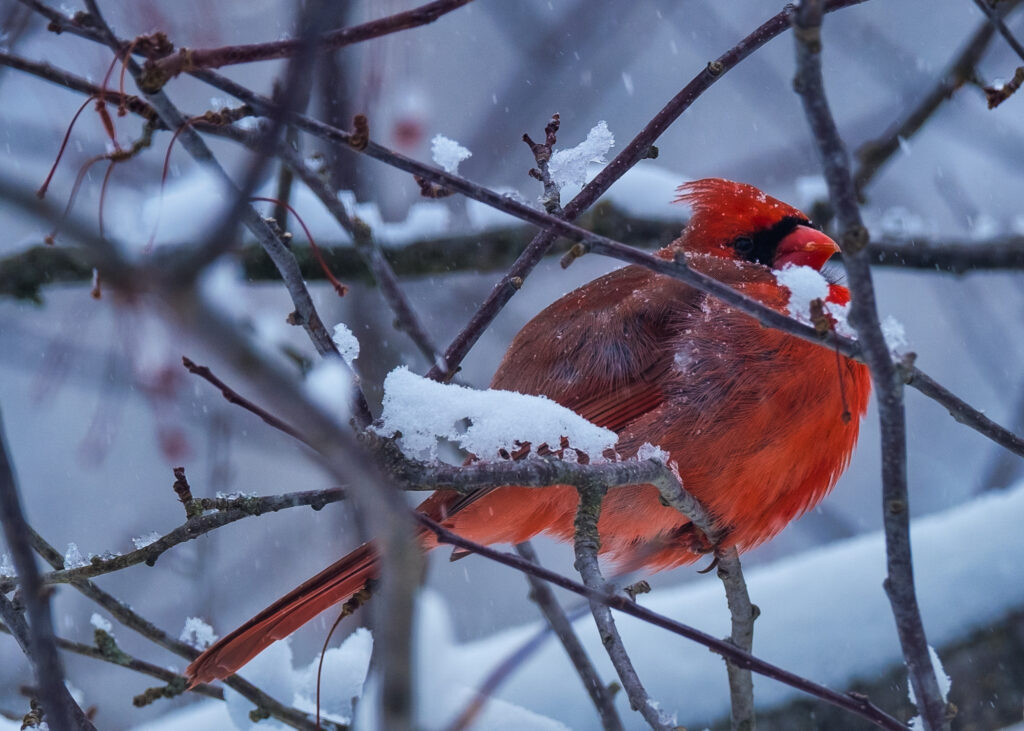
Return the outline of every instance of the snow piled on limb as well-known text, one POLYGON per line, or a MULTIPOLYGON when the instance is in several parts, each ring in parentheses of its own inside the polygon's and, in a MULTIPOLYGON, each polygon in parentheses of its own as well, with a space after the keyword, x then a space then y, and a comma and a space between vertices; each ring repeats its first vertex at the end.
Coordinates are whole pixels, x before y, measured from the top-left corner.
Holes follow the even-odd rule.
POLYGON ((347 326, 343 323, 339 323, 334 326, 332 333, 332 339, 341 356, 348 366, 352 367, 354 360, 359 357, 360 349, 360 344, 357 338, 347 326))
POLYGON ((812 324, 810 304, 817 299, 825 301, 829 294, 828 282, 819 271, 807 266, 794 266, 790 265, 774 272, 777 282, 790 291, 790 298, 787 306, 790 316, 806 324, 812 324))
POLYGON ((586 140, 573 148, 555 151, 550 158, 548 169, 552 179, 559 188, 569 185, 582 186, 586 180, 587 165, 591 163, 606 164, 605 156, 614 145, 614 137, 608 128, 606 122, 602 120, 589 131, 586 140))
POLYGON ((443 384, 413 374, 404 366, 391 371, 385 380, 380 424, 373 428, 379 435, 389 437, 400 431, 399 446, 408 456, 424 459, 437 459, 437 439, 446 439, 484 460, 498 459, 500 450, 514 451, 528 441, 534 450, 542 444, 557 448, 564 436, 570 447, 586 453, 594 463, 602 461, 605 450, 613 448, 617 442, 616 433, 590 423, 574 412, 543 396, 531 396, 510 391, 492 390, 481 391, 454 384, 443 384), (468 428, 463 426, 463 419, 470 421, 468 428))
POLYGON ((188 617, 185 621, 184 626, 179 637, 180 641, 200 651, 204 650, 214 643, 218 637, 214 632, 212 627, 199 617, 188 617))
POLYGON ((460 163, 472 156, 471 152, 457 142, 438 133, 431 141, 432 160, 449 174, 457 174, 460 163))

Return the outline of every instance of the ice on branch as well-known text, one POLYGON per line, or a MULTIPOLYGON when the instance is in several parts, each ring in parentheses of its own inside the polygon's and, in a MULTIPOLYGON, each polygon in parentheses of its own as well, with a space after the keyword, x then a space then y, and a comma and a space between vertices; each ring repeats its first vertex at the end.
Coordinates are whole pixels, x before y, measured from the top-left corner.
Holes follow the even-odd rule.
POLYGON ((457 142, 438 133, 431 141, 431 150, 433 161, 448 173, 457 175, 459 163, 473 156, 471 152, 457 142))
POLYGON ((827 299, 829 292, 828 283, 818 270, 806 266, 788 266, 774 272, 778 283, 789 290, 790 296, 787 307, 791 316, 800 321, 812 325, 810 306, 812 301, 819 299, 823 301, 827 299))
POLYGON ((337 418, 344 420, 349 413, 352 392, 351 385, 351 377, 348 369, 340 360, 334 357, 328 357, 319 361, 307 375, 304 384, 306 391, 311 398, 330 412, 337 418))
POLYGON ((200 618, 196 617, 188 617, 185 621, 184 627, 179 637, 180 641, 196 649, 201 651, 213 644, 217 637, 210 625, 200 618))
POLYGON ((614 432, 594 425, 570 410, 543 396, 530 396, 509 391, 493 390, 480 391, 453 384, 443 384, 417 376, 403 366, 389 373, 384 383, 383 409, 380 422, 375 428, 378 434, 389 437, 400 431, 399 447, 409 456, 436 460, 438 439, 448 440, 484 460, 497 459, 501 450, 514 451, 528 441, 534 449, 544 443, 558 449, 562 437, 566 437, 571 447, 585 453, 594 461, 601 461, 604 451, 615 446, 617 438, 614 432))
POLYGON ((332 339, 340 354, 344 361, 351 367, 355 359, 358 358, 360 351, 360 344, 357 338, 347 326, 343 323, 339 323, 333 327, 332 335, 332 339))
POLYGON ((606 164, 605 156, 614 144, 614 138, 605 121, 601 121, 590 130, 585 141, 570 149, 558 150, 552 154, 549 164, 549 171, 553 181, 560 189, 567 184, 581 186, 586 182, 587 165, 591 163, 606 164))
POLYGON ((74 569, 83 567, 89 565, 89 560, 83 557, 76 543, 70 542, 64 555, 64 569, 74 569))
POLYGON ((149 533, 142 536, 132 538, 131 540, 136 550, 144 548, 154 543, 161 538, 161 534, 155 531, 149 533))
POLYGON ((4 576, 11 577, 15 576, 16 572, 9 553, 4 553, 0 558, 0 576, 4 576))

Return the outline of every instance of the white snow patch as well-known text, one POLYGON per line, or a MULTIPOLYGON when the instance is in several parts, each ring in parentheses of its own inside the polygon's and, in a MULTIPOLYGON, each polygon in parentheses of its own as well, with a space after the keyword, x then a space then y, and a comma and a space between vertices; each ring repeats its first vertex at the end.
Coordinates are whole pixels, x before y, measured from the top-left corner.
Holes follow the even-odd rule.
POLYGON ((658 460, 664 464, 669 465, 671 458, 670 454, 658 446, 645 442, 638 450, 635 458, 639 461, 654 459, 658 460))
POLYGON ((332 333, 332 339, 342 358, 350 368, 354 361, 359 356, 360 350, 360 344, 357 338, 347 326, 343 323, 339 323, 334 326, 332 333))
POLYGON ((90 619, 90 623, 94 628, 102 631, 112 635, 112 623, 97 613, 93 613, 90 619))
POLYGON ((500 449, 514 450, 527 441, 536 449, 543 443, 557 449, 562 437, 566 437, 571 447, 587 453, 592 461, 602 461, 602 453, 617 443, 615 432, 595 426, 570 410, 543 396, 532 396, 509 391, 493 390, 480 391, 454 384, 443 384, 413 374, 405 367, 399 367, 388 375, 384 383, 383 409, 379 426, 374 429, 384 437, 401 431, 399 446, 408 455, 421 458, 437 459, 437 439, 448 439, 483 460, 496 460, 500 449), (462 428, 463 419, 470 421, 469 427, 462 428))
POLYGON ((185 621, 184 626, 179 636, 180 641, 196 649, 201 651, 213 644, 217 637, 211 626, 202 619, 197 617, 188 617, 185 621))
POLYGON ((0 558, 0 576, 12 577, 16 575, 16 571, 9 553, 4 553, 0 558))
POLYGON ((586 140, 573 148, 558 150, 553 153, 549 162, 549 169, 552 179, 559 188, 568 184, 580 186, 585 183, 588 163, 606 164, 605 156, 614 144, 614 137, 608 128, 606 122, 602 120, 589 131, 586 140))
POLYGON ((849 303, 843 304, 839 304, 832 302, 825 302, 825 311, 834 319, 834 332, 840 336, 856 340, 857 334, 854 328, 849 325, 848 319, 850 307, 849 303))
POLYGON ((351 387, 351 377, 349 369, 345 366, 341 360, 332 356, 320 360, 307 375, 303 385, 308 395, 338 419, 343 420, 348 416, 350 409, 351 387))
POLYGON ((889 315, 881 322, 881 328, 883 336, 892 356, 899 356, 904 352, 908 343, 904 326, 897 320, 893 316, 889 315))
MULTIPOLYGON (((353 700, 362 696, 373 647, 372 632, 366 628, 359 628, 346 638, 340 647, 330 648, 324 653, 321 688, 321 716, 345 725, 351 723, 353 712, 353 700)), ((295 706, 300 710, 316 714, 315 694, 318 662, 313 662, 306 669, 296 671, 299 678, 295 706)))
POLYGON ((438 133, 431 141, 431 150, 433 161, 448 173, 457 175, 459 163, 473 156, 471 152, 457 142, 438 133))
POLYGON ((136 550, 138 550, 150 545, 160 539, 161 535, 158 531, 153 531, 149 533, 138 537, 133 537, 131 540, 136 550))
POLYGON ((788 266, 774 272, 778 283, 790 291, 790 298, 787 306, 790 316, 804 323, 812 324, 810 309, 811 302, 817 299, 825 301, 829 293, 828 282, 819 271, 807 266, 788 266))

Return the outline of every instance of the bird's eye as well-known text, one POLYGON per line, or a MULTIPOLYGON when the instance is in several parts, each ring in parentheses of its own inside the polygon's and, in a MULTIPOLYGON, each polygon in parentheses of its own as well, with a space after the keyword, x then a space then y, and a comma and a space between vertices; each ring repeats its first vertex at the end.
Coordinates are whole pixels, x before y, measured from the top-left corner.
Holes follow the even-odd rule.
POLYGON ((745 256, 751 253, 754 248, 754 242, 752 238, 745 236, 740 236, 734 242, 734 249, 739 254, 745 256))

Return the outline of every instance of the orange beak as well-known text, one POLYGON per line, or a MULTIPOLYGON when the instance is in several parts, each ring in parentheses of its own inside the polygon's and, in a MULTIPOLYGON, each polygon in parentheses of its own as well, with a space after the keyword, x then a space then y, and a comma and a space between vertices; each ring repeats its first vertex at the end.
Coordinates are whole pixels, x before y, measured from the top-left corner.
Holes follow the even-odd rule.
POLYGON ((775 268, 781 268, 786 265, 807 266, 820 270, 831 257, 840 251, 839 247, 830 237, 818 230, 805 225, 799 225, 789 234, 781 240, 776 251, 775 268))

